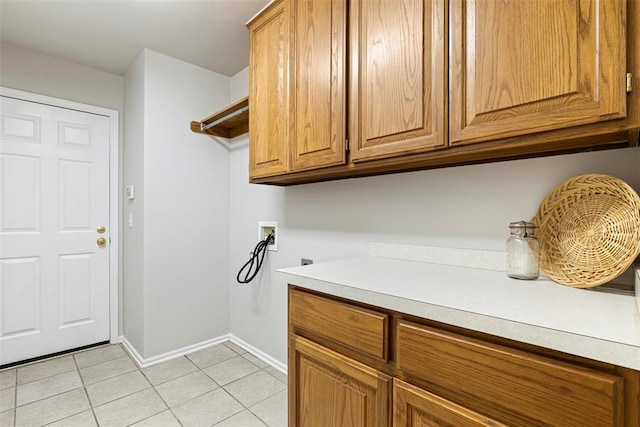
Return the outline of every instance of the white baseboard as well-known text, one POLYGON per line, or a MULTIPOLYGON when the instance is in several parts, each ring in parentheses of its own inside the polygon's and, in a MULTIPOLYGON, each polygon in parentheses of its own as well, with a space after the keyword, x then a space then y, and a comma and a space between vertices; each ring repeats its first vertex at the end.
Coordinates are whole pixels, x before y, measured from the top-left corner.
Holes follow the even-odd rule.
POLYGON ((234 343, 261 360, 262 360, 282 373, 287 374, 287 366, 274 358, 231 334, 227 334, 222 336, 179 349, 146 359, 142 357, 131 343, 123 336, 118 340, 140 368, 144 368, 173 359, 229 341, 234 343))
POLYGON ((230 336, 228 334, 192 345, 156 356, 146 359, 144 359, 124 336, 120 336, 120 341, 125 349, 134 360, 139 367, 144 368, 189 354, 224 342, 229 341, 230 336))
POLYGON ((281 362, 267 354, 249 344, 237 337, 232 334, 229 334, 229 340, 235 344, 243 348, 247 351, 270 365, 282 373, 287 374, 287 365, 281 362))

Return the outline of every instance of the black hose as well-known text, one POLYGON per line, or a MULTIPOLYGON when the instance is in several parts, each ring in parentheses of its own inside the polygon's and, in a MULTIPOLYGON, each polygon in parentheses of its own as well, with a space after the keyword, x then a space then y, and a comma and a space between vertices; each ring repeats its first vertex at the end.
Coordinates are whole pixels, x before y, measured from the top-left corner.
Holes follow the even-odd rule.
POLYGON ((256 246, 249 261, 246 262, 237 274, 237 279, 238 283, 245 284, 249 283, 256 277, 262 265, 269 245, 275 238, 274 234, 269 234, 265 240, 260 241, 256 246), (241 279, 242 272, 248 267, 248 269, 243 279, 241 279), (255 266, 255 271, 252 272, 255 266))

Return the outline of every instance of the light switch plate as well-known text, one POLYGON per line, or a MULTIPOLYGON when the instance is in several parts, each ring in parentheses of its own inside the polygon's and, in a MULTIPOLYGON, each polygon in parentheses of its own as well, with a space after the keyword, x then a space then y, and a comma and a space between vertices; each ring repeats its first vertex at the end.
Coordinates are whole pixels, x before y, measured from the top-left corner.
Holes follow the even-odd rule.
POLYGON ((125 194, 127 199, 132 200, 135 198, 135 189, 134 185, 130 185, 125 188, 125 194))

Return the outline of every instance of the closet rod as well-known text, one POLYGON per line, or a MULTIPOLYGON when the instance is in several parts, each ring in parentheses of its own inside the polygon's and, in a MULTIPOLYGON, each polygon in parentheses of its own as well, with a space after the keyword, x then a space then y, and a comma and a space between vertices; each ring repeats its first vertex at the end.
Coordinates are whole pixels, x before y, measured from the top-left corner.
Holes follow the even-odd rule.
POLYGON ((249 110, 249 109, 248 105, 239 110, 233 112, 223 117, 208 124, 201 123, 201 129, 202 131, 206 131, 208 129, 226 121, 243 113, 249 110))

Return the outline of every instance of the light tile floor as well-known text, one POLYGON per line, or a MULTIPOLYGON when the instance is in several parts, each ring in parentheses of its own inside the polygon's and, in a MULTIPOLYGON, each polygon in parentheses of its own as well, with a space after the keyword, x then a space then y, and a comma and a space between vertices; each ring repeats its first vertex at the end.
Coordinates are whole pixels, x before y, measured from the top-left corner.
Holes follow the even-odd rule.
POLYGON ((110 345, 79 352, 20 367, 0 371, 0 427, 26 426, 31 427, 47 425, 59 427, 110 426, 162 427, 185 426, 232 426, 243 427, 262 426, 285 427, 287 423, 287 376, 230 341, 209 348, 140 370, 120 345, 110 345))

